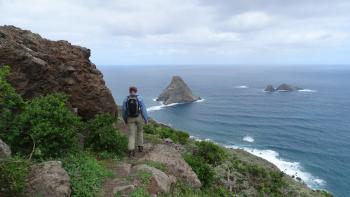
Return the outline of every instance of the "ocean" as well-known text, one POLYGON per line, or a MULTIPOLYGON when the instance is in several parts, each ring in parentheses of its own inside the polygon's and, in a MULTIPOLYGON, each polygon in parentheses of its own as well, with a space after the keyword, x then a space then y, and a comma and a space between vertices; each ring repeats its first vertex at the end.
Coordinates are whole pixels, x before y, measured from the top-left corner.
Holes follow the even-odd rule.
POLYGON ((156 120, 181 130, 188 131, 193 138, 203 140, 210 140, 227 147, 242 148, 273 163, 280 169, 290 175, 294 175, 301 178, 306 184, 315 189, 325 189, 340 197, 349 196, 350 188, 350 67, 326 65, 297 66, 289 65, 277 65, 273 66, 263 65, 256 66, 250 65, 207 65, 177 66, 97 66, 102 72, 107 85, 119 105, 128 93, 128 86, 133 85, 137 86, 146 103, 150 116, 156 120), (178 75, 183 78, 195 94, 203 98, 201 101, 188 104, 180 104, 165 106, 154 100, 169 83, 173 75, 178 75), (283 83, 291 84, 305 89, 304 91, 267 93, 262 90, 269 84, 276 86, 283 83))

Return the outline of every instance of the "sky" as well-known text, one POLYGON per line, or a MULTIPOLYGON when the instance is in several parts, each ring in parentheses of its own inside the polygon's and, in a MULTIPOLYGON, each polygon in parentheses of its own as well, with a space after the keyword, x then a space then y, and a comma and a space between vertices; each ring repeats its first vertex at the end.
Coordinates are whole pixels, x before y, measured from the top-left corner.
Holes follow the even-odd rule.
POLYGON ((340 64, 350 65, 350 0, 345 0, 0 0, 0 25, 13 25, 30 30, 52 40, 67 40, 73 44, 86 47, 92 50, 91 60, 98 65, 169 65, 212 64, 307 64, 311 65, 340 64))

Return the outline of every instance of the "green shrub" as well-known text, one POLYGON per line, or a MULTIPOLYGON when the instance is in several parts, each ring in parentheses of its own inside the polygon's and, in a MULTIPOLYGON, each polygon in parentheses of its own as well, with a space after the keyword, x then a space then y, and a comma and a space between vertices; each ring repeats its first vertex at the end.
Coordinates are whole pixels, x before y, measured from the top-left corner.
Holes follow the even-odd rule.
POLYGON ((94 119, 90 120, 87 124, 88 135, 85 141, 85 146, 95 151, 103 151, 111 153, 118 155, 123 155, 127 150, 128 141, 127 137, 114 128, 113 125, 117 119, 106 113, 104 114, 98 114, 94 119))
POLYGON ((225 149, 214 143, 209 141, 199 141, 201 142, 196 142, 196 144, 198 148, 197 152, 195 154, 198 156, 203 158, 205 162, 214 166, 220 165, 227 157, 228 155, 225 150, 225 149))
POLYGON ((158 125, 155 123, 151 123, 144 126, 144 132, 148 134, 156 135, 163 139, 168 138, 172 139, 175 143, 185 144, 188 142, 189 138, 189 134, 185 132, 172 129, 172 128, 159 125, 158 125))
POLYGON ((8 197, 15 196, 21 196, 25 187, 25 180, 28 173, 29 163, 27 160, 24 160, 19 157, 15 157, 4 160, 0 160, 0 196, 8 197))
POLYGON ((204 159, 198 156, 190 155, 185 155, 184 157, 185 161, 189 164, 197 175, 201 182, 203 187, 210 187, 212 184, 214 180, 214 175, 215 175, 213 167, 207 163, 204 159))
POLYGON ((10 145, 14 144, 14 139, 15 135, 12 135, 10 129, 14 122, 13 122, 17 115, 22 111, 24 106, 24 102, 20 95, 16 93, 15 89, 7 82, 6 78, 10 72, 10 68, 7 66, 4 66, 0 67, 0 132, 0 138, 10 145))
POLYGON ((31 150, 33 142, 35 145, 35 149, 34 156, 38 158, 53 158, 61 156, 75 149, 77 144, 77 133, 81 128, 82 124, 79 117, 66 107, 67 97, 66 95, 57 93, 49 95, 37 97, 28 102, 23 111, 17 118, 12 132, 17 135, 15 143, 12 143, 13 150, 26 153, 31 150))
POLYGON ((75 153, 77 154, 72 154, 64 158, 63 159, 63 165, 65 169, 68 173, 70 177, 71 181, 72 193, 72 197, 91 197, 95 196, 100 190, 103 182, 106 177, 111 176, 111 174, 108 170, 98 163, 96 159, 86 153, 75 153))

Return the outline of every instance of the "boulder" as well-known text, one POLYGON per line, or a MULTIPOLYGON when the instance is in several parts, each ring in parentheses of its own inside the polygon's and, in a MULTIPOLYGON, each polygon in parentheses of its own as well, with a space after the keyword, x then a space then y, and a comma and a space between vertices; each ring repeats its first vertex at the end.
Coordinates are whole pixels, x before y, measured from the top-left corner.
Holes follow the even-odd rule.
POLYGON ((157 144, 153 149, 141 158, 139 159, 142 161, 151 161, 158 162, 163 164, 167 167, 167 171, 171 174, 180 179, 181 179, 196 188, 199 188, 201 185, 201 183, 194 171, 192 169, 182 157, 179 151, 178 151, 173 147, 169 145, 165 144, 157 144))
POLYGON ((193 95, 191 90, 180 76, 173 76, 171 83, 167 86, 165 90, 158 96, 157 101, 161 101, 165 104, 167 105, 173 103, 186 103, 193 102, 197 100, 200 100, 201 98, 193 95))
POLYGON ((279 91, 292 92, 290 91, 302 90, 302 88, 297 87, 290 85, 286 84, 282 84, 275 90, 279 91))
POLYGON ((11 156, 11 150, 9 146, 4 142, 0 139, 0 158, 5 158, 11 156))
POLYGON ((272 85, 268 85, 264 90, 266 92, 274 92, 275 90, 275 89, 272 85))
POLYGON ((69 107, 77 109, 78 114, 85 119, 90 119, 96 114, 102 112, 108 112, 113 115, 117 115, 117 107, 110 91, 106 86, 101 73, 89 59, 90 55, 90 50, 83 47, 73 45, 66 41, 51 41, 29 31, 23 30, 13 26, 0 26, 0 66, 9 65, 12 71, 8 79, 11 84, 24 98, 29 99, 37 96, 55 92, 62 92, 69 95, 69 107))
POLYGON ((151 178, 150 183, 147 187, 148 191, 152 194, 157 194, 162 192, 167 193, 170 191, 172 185, 176 183, 176 179, 174 176, 165 174, 165 173, 160 170, 150 166, 143 164, 139 164, 141 165, 134 166, 133 169, 134 173, 142 172, 143 171, 147 172, 151 174, 151 178))
POLYGON ((70 183, 70 179, 66 171, 64 170, 60 161, 48 161, 38 164, 36 164, 30 167, 30 170, 27 178, 25 195, 29 197, 34 197, 38 196, 45 197, 69 197, 71 193, 70 183))

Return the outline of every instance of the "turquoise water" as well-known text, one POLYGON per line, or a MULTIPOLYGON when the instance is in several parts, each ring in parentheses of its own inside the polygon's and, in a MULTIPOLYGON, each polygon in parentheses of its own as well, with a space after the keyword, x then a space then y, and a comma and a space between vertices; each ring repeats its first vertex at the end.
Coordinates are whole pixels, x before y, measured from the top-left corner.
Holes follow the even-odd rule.
POLYGON ((100 66, 107 84, 111 89, 116 100, 119 105, 131 85, 136 85, 148 106, 150 116, 159 121, 189 132, 194 138, 211 140, 229 147, 239 147, 270 161, 288 174, 300 177, 311 187, 329 190, 337 196, 347 196, 350 191, 350 97, 350 69, 340 68, 332 68, 332 66, 315 66, 307 68, 288 66, 187 66, 100 66), (181 75, 196 95, 200 96, 205 99, 201 102, 169 106, 164 106, 152 100, 169 84, 172 75, 181 75), (266 93, 262 91, 268 83, 276 86, 282 83, 290 83, 308 90, 303 92, 284 92, 266 93))

